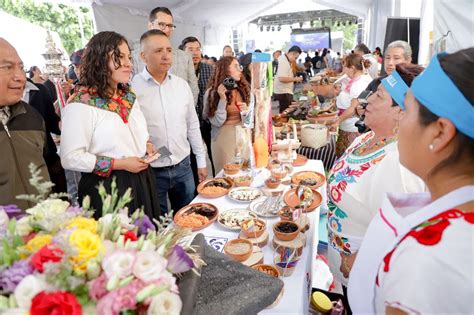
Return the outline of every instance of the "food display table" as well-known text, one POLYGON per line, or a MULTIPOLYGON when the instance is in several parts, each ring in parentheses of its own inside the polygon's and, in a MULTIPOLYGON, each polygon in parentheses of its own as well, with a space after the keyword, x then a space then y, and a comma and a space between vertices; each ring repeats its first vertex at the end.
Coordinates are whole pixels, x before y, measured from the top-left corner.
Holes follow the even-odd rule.
MULTIPOLYGON (((308 314, 309 297, 312 286, 312 264, 316 255, 317 247, 319 239, 318 234, 318 228, 320 211, 320 207, 327 208, 326 193, 326 187, 324 185, 318 189, 323 198, 322 204, 313 211, 307 214, 310 222, 310 229, 305 232, 306 238, 306 243, 300 260, 294 270, 293 275, 286 277, 280 277, 284 282, 284 289, 283 294, 278 304, 272 308, 264 310, 260 314, 308 314)), ((230 240, 238 238, 240 231, 231 231, 222 226, 217 221, 196 233, 203 233, 208 243, 217 250, 223 252, 224 245, 230 240)), ((250 203, 235 202, 227 196, 211 199, 198 196, 193 201, 193 203, 203 202, 212 204, 216 206, 220 212, 230 209, 248 209, 250 203)), ((270 218, 260 218, 266 220, 267 226, 266 230, 269 234, 269 240, 267 245, 263 247, 264 263, 274 265, 274 255, 275 251, 272 246, 273 233, 272 228, 273 224, 279 221, 280 217, 272 217, 270 218)), ((293 173, 301 171, 315 171, 324 174, 324 168, 323 163, 319 160, 310 160, 303 166, 299 167, 295 167, 293 173)), ((285 191, 291 187, 289 185, 285 187, 285 191)))

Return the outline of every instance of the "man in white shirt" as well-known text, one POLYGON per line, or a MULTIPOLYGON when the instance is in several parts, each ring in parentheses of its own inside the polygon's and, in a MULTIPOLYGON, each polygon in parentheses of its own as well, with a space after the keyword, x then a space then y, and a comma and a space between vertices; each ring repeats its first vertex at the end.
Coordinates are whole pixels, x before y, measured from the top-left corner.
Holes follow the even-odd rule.
POLYGON ((273 99, 279 102, 279 113, 283 112, 290 105, 293 100, 293 91, 295 82, 300 82, 304 79, 301 77, 295 77, 291 67, 291 63, 296 61, 302 51, 298 46, 294 46, 289 49, 288 53, 281 55, 278 59, 278 66, 275 77, 274 81, 273 90, 273 99))
MULTIPOLYGON (((179 49, 173 49, 172 64, 170 71, 173 74, 185 80, 189 85, 191 89, 195 104, 197 103, 199 92, 198 84, 191 55, 179 49)), ((176 27, 173 23, 173 17, 171 11, 165 7, 155 7, 150 13, 149 17, 148 30, 155 29, 162 31, 170 39, 173 31, 176 27)))
POLYGON ((159 201, 162 213, 167 213, 167 195, 170 201, 172 209, 176 211, 191 202, 194 196, 195 185, 190 164, 190 148, 196 156, 199 180, 203 181, 207 176, 206 155, 200 131, 199 121, 195 109, 192 93, 188 84, 181 78, 169 73, 172 62, 173 51, 169 38, 161 31, 152 29, 143 34, 140 40, 141 46, 140 56, 146 65, 143 71, 135 76, 132 83, 142 110, 146 119, 151 140, 156 148, 167 147, 172 155, 166 159, 159 159, 151 164, 155 173, 159 201))
POLYGON ((364 61, 368 61, 370 64, 367 69, 368 74, 370 75, 372 79, 374 79, 378 77, 378 65, 377 58, 371 53, 369 49, 365 44, 361 43, 354 48, 354 53, 359 55, 362 56, 362 57, 364 61))

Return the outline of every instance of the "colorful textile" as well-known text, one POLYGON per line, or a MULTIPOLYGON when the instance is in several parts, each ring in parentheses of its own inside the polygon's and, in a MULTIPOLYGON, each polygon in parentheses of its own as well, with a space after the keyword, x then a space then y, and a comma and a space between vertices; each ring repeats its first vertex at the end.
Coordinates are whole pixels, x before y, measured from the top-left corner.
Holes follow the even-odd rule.
POLYGON ((135 93, 128 87, 124 90, 120 90, 120 96, 116 98, 104 99, 98 96, 99 95, 90 88, 83 88, 74 94, 70 100, 70 102, 76 102, 85 104, 99 108, 105 110, 117 113, 122 119, 124 123, 128 123, 129 116, 136 98, 135 93))
POLYGON ((329 243, 328 254, 330 268, 334 275, 342 284, 347 285, 348 280, 340 271, 341 255, 351 255, 358 251, 366 230, 371 220, 377 213, 385 193, 391 191, 400 192, 407 191, 423 191, 421 180, 416 180, 413 187, 411 181, 406 181, 406 178, 415 177, 400 166, 396 142, 391 142, 379 147, 376 151, 363 155, 357 155, 357 149, 369 142, 374 136, 373 131, 357 137, 340 158, 334 164, 328 177, 328 239, 329 243))
POLYGON ((102 177, 109 177, 113 169, 114 161, 112 158, 103 156, 98 156, 97 159, 93 172, 94 173, 102 177))

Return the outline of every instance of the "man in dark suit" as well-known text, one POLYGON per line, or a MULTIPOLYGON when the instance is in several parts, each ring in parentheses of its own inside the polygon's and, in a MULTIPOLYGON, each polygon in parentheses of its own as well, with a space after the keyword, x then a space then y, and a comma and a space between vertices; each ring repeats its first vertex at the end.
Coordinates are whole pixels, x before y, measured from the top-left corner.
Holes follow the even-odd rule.
POLYGON ((61 133, 59 126, 60 119, 56 112, 53 104, 53 100, 47 88, 42 84, 36 84, 31 79, 27 79, 23 100, 37 110, 43 118, 45 122, 46 132, 47 148, 45 158, 51 180, 55 185, 53 188, 53 192, 67 192, 66 180, 64 170, 61 165, 60 158, 57 152, 57 148, 51 134, 60 135, 61 133))

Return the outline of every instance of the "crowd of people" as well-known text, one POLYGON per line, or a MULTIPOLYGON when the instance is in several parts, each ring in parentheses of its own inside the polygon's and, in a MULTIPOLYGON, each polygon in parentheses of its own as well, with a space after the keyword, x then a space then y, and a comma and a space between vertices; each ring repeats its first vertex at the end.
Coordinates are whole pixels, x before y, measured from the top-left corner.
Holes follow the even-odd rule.
MULTIPOLYGON (((328 209, 329 266, 336 279, 342 284, 348 313, 429 313, 445 312, 472 313, 473 275, 474 256, 472 244, 474 217, 474 47, 451 54, 435 55, 427 68, 412 63, 412 48, 405 41, 393 41, 383 52, 377 47, 372 54, 366 45, 360 44, 347 54, 333 53, 328 48, 307 57, 301 69, 297 63, 302 51, 298 46, 273 53, 273 97, 282 112, 292 104, 296 84, 309 76, 331 69, 342 77, 336 84, 312 87, 317 96, 336 98, 338 135, 337 160, 327 175, 328 209), (356 122, 364 122, 360 129, 356 122)), ((150 12, 148 27, 141 36, 139 56, 144 70, 135 74, 130 45, 125 37, 113 31, 105 31, 92 36, 86 47, 71 55, 73 77, 61 87, 67 103, 58 116, 54 103, 59 97, 52 82, 44 79, 39 67, 32 67, 26 76, 23 64, 15 49, 5 39, 0 39, 0 142, 2 149, 0 172, 0 205, 15 204, 25 210, 32 206, 30 201, 16 199, 17 194, 35 194, 30 180, 29 164, 33 163, 43 178, 53 180, 55 193, 70 191, 65 179, 76 178, 78 203, 89 196, 97 218, 101 216, 102 200, 96 188, 101 181, 108 190, 114 185, 122 195, 130 188, 132 200, 128 206, 133 209, 143 207, 148 216, 156 218, 172 209, 176 211, 193 201, 197 184, 222 169, 236 154, 236 127, 242 124, 241 113, 247 110, 252 96, 249 78, 244 74, 243 56, 236 57, 231 46, 226 45, 219 60, 204 57, 200 40, 191 36, 183 39, 178 49, 173 48, 170 41, 175 27, 171 10, 159 6, 150 12), (59 153, 52 135, 61 136, 59 153)))

